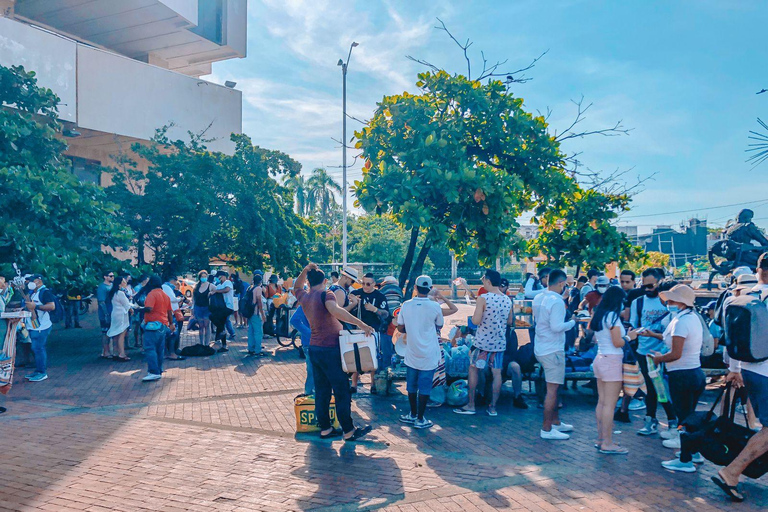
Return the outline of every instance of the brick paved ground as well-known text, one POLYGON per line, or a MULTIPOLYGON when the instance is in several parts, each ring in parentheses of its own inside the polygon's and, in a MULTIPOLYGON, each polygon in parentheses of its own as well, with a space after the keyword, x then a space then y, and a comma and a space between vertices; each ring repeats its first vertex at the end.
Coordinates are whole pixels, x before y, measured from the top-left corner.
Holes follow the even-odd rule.
POLYGON ((296 352, 267 344, 274 357, 260 360, 243 359, 244 341, 239 339, 228 354, 169 363, 162 382, 140 383, 145 371, 139 351, 131 351, 133 361, 123 364, 99 361, 99 334, 93 329, 53 333, 51 343, 49 380, 41 383, 22 382, 23 370, 18 371, 16 383, 5 403, 10 411, 0 416, 0 510, 177 511, 387 510, 418 511, 534 510, 539 511, 616 510, 764 510, 768 503, 768 479, 744 483, 749 502, 739 505, 730 504, 708 480, 715 468, 707 463, 694 475, 671 474, 661 469, 658 463, 672 454, 656 440, 636 437, 642 411, 635 415, 634 425, 616 437, 632 451, 628 457, 601 456, 593 449, 593 399, 589 394, 568 392, 563 418, 577 426, 577 433, 567 442, 543 442, 537 437, 541 412, 534 407, 523 412, 510 408, 508 395, 503 396, 498 418, 456 416, 447 408, 429 411, 437 426, 429 432, 416 431, 395 421, 407 402, 402 394, 385 398, 364 394, 355 400, 354 414, 376 426, 369 441, 351 445, 295 435, 292 399, 303 387, 304 367, 296 352))

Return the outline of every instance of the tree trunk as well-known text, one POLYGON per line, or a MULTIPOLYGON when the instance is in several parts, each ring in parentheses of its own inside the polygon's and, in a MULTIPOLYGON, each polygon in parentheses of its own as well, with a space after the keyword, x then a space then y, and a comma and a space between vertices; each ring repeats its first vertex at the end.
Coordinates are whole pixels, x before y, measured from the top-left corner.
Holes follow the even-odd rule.
POLYGON ((580 264, 578 265, 577 266, 575 276, 575 278, 577 281, 580 275, 581 268, 581 264, 580 264))
POLYGON ((406 291, 404 296, 407 301, 412 295, 415 283, 415 280, 422 272, 426 258, 428 254, 432 244, 429 240, 425 240, 425 241, 411 270, 406 291))
POLYGON ((146 264, 144 252, 145 246, 145 239, 143 234, 139 234, 137 241, 137 265, 141 266, 146 264))
POLYGON ((402 290, 406 284, 406 280, 409 275, 415 252, 419 231, 419 227, 413 227, 409 244, 405 259, 402 265, 399 277, 399 285, 402 290))

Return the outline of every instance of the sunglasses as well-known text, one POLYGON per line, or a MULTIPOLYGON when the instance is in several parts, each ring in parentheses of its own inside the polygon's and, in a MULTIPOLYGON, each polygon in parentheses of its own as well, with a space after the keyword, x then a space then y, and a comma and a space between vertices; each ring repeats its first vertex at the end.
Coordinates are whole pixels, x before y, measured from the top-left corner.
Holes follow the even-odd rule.
POLYGON ((644 288, 649 290, 653 289, 658 285, 656 284, 646 284, 642 286, 644 287, 644 288))
POLYGON ((374 286, 375 283, 371 282, 363 282, 362 285, 365 286, 374 286))
POLYGON ((114 274, 111 274, 106 277, 110 278, 114 278, 115 277, 114 274))

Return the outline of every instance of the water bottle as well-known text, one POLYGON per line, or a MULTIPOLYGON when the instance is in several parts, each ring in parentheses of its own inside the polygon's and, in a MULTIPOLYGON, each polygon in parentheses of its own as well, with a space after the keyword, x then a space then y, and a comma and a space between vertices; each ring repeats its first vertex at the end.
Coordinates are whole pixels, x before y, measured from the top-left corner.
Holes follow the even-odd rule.
POLYGON ((669 403, 669 398, 663 375, 663 365, 656 365, 651 356, 646 356, 645 355, 648 367, 648 373, 658 397, 658 403, 669 403))

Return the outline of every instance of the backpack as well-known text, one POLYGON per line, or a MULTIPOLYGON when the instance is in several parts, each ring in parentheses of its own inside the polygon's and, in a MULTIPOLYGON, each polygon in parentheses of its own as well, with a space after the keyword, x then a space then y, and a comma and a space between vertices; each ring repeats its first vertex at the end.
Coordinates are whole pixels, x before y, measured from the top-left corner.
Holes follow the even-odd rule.
POLYGON ((714 338, 711 333, 708 325, 706 321, 703 317, 697 310, 693 309, 692 311, 694 315, 698 318, 702 327, 702 338, 701 357, 709 357, 713 355, 715 351, 715 345, 714 338))
POLYGON ((253 300, 253 291, 254 287, 250 286, 246 291, 239 303, 239 312, 241 316, 248 319, 254 316, 256 308, 256 306, 253 300))
POLYGON ((730 357, 743 362, 760 362, 768 360, 768 309, 765 302, 767 297, 758 292, 753 292, 748 294, 729 298, 724 305, 723 325, 726 348, 730 357))
POLYGON ((63 306, 59 297, 50 290, 51 289, 43 288, 39 291, 39 296, 42 300, 42 294, 47 291, 50 295, 49 296, 52 300, 55 305, 55 309, 49 312, 49 318, 52 323, 59 323, 64 320, 65 314, 63 306))

